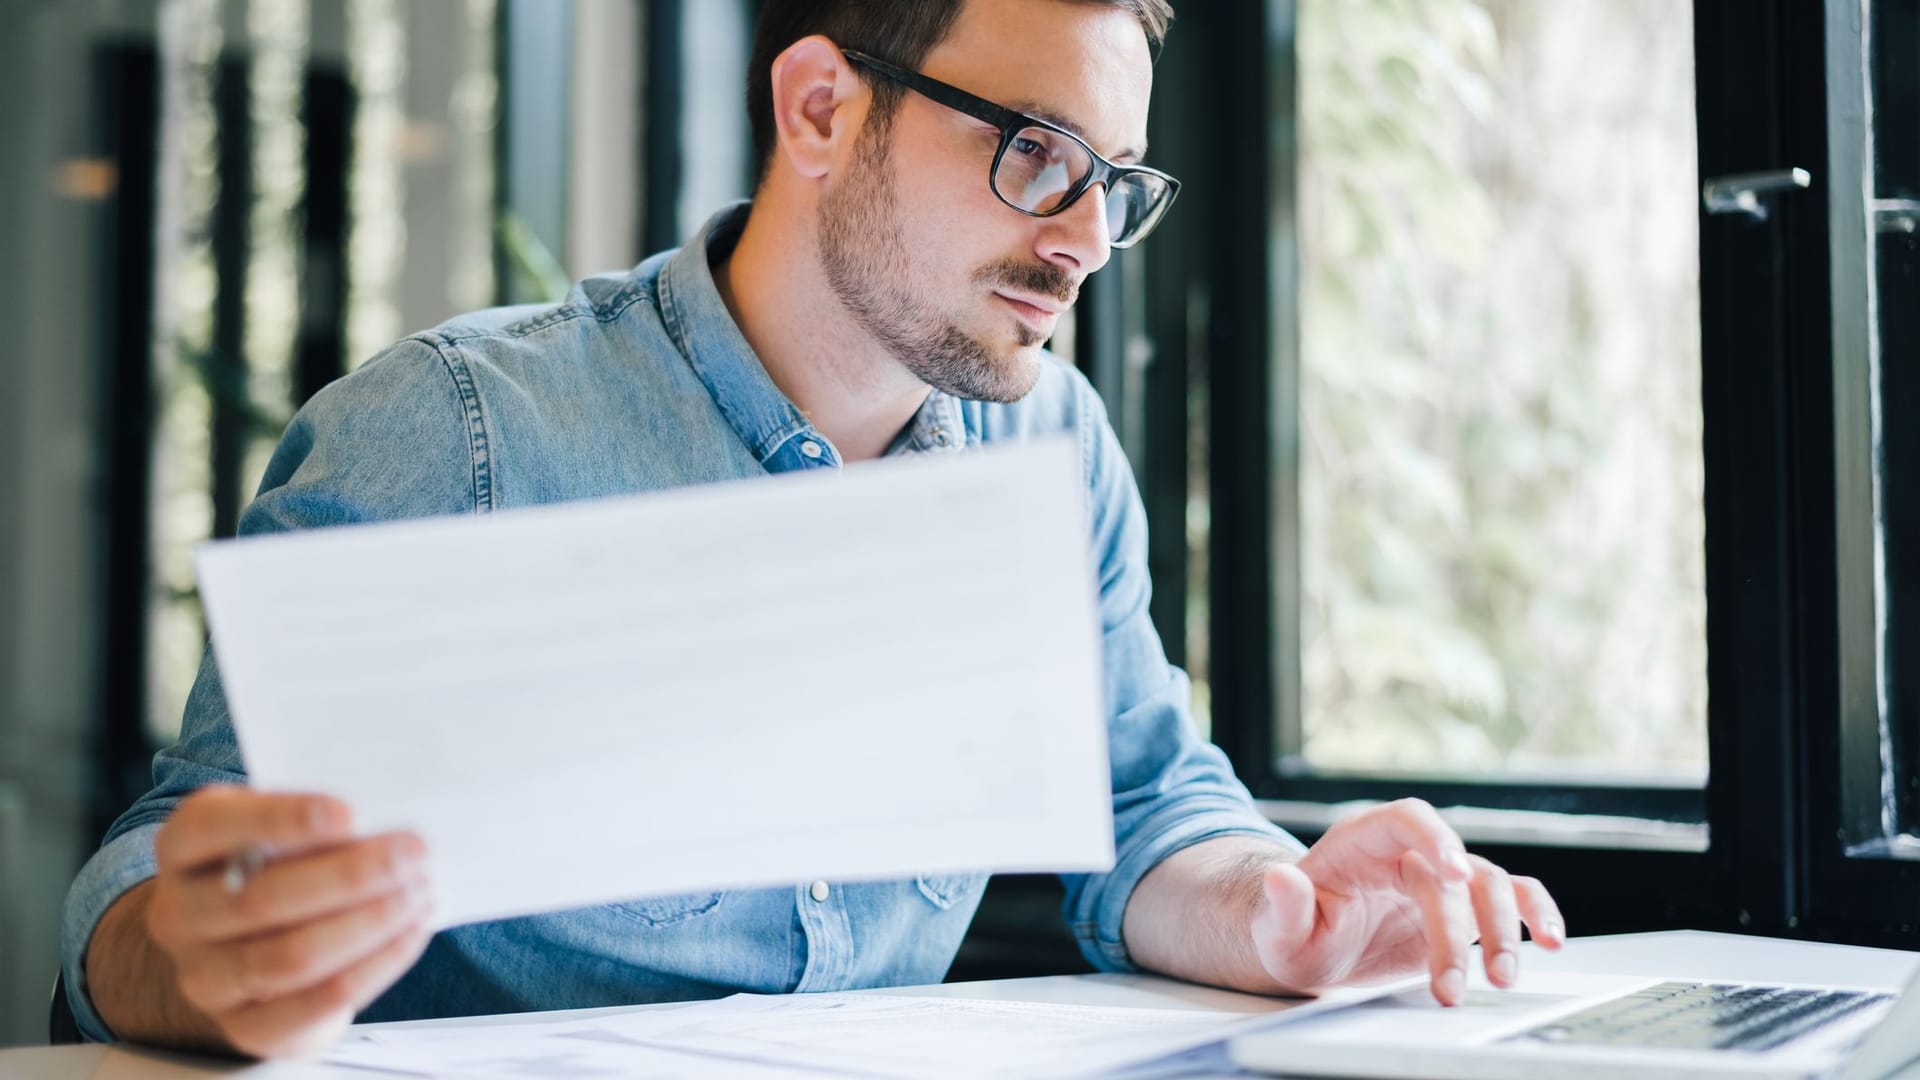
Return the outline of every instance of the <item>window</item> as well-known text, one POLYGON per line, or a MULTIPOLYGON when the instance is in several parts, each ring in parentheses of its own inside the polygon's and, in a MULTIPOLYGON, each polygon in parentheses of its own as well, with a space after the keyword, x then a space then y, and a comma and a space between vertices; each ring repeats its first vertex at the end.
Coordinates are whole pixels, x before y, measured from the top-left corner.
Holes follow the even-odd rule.
POLYGON ((1182 206, 1131 263, 1145 344, 1096 347, 1089 366, 1121 373, 1101 383, 1145 490, 1161 635, 1196 678, 1196 711, 1273 817, 1310 837, 1348 801, 1419 795, 1443 806, 1480 850, 1550 882, 1584 932, 1687 925, 1902 942, 1920 866, 1903 858, 1920 819, 1920 709, 1901 678, 1920 661, 1912 615, 1920 498, 1911 494, 1920 396, 1906 361, 1915 351, 1920 39, 1910 7, 1872 0, 1595 0, 1265 0, 1247 5, 1188 5, 1159 65, 1152 136, 1157 162, 1209 197, 1182 206))
POLYGON ((1395 4, 1302 0, 1297 9, 1299 310, 1297 454, 1275 466, 1298 473, 1299 700, 1281 702, 1276 746, 1296 773, 1623 779, 1700 786, 1706 774, 1705 605, 1693 63, 1690 5, 1666 0, 1568 5, 1512 0, 1395 4))
POLYGON ((156 397, 145 731, 157 743, 173 740, 206 638, 193 582, 192 551, 209 538, 231 535, 293 410, 319 387, 408 331, 492 301, 495 6, 490 0, 441 0, 403 5, 384 0, 313 4, 308 0, 252 0, 237 7, 204 0, 174 0, 161 8, 159 201, 155 221, 156 397))
MULTIPOLYGON (((1230 198, 1184 216, 1176 238, 1146 253, 1153 365, 1185 369, 1183 552, 1189 611, 1177 633, 1203 715, 1259 796, 1307 804, 1418 793, 1440 803, 1625 816, 1652 822, 1645 843, 1697 851, 1704 843, 1708 708, 1699 190, 1693 16, 1688 5, 1620 1, 1571 7, 1524 0, 1347 3, 1272 0, 1261 10, 1188 12, 1164 59, 1157 109, 1172 164, 1230 198), (1222 34, 1238 65, 1206 96, 1178 85, 1195 40, 1222 34), (1244 238, 1263 223, 1269 244, 1253 251, 1244 238), (1151 294, 1179 288, 1184 305, 1151 294)), ((1150 476, 1173 437, 1135 459, 1150 476)), ((1157 549, 1169 531, 1165 512, 1155 518, 1157 549)))

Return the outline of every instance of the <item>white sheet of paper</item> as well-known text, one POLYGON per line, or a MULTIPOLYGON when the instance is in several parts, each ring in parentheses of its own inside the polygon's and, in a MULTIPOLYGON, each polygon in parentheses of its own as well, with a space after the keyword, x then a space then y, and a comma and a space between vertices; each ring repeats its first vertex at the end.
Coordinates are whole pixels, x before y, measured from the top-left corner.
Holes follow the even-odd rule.
POLYGON ((589 1023, 574 1021, 563 1023, 520 1023, 398 1030, 390 1033, 356 1032, 324 1054, 326 1063, 409 1075, 474 1080, 644 1080, 690 1077, 794 1078, 794 1067, 656 1048, 605 1035, 589 1023))
POLYGON ((375 1029, 361 1032, 329 1053, 329 1062, 431 1075, 512 1078, 538 1076, 544 1063, 638 1071, 680 1062, 705 1062, 688 1075, 725 1075, 731 1070, 770 1068, 930 1080, 979 1076, 1188 1075, 1215 1070, 1224 1055, 1203 1053, 1190 1062, 1180 1055, 1231 1037, 1366 1000, 1383 991, 1357 988, 1314 999, 1272 999, 1267 1013, 896 995, 868 991, 787 995, 741 995, 669 1009, 649 1007, 582 1020, 436 1028, 375 1029), (622 1047, 634 1055, 623 1064, 622 1047))
POLYGON ((1084 482, 1072 442, 1049 440, 938 459, 904 460, 532 509, 249 538, 206 545, 197 553, 201 591, 238 741, 253 785, 263 790, 328 792, 349 802, 362 833, 413 827, 427 839, 438 926, 649 896, 798 882, 891 879, 923 872, 1106 870, 1113 860, 1111 794, 1084 482))
POLYGON ((634 1015, 632 1027, 613 1017, 598 1023, 606 1038, 625 1039, 644 1046, 739 1060, 819 1069, 836 1073, 923 1078, 1002 1076, 1056 1077, 1090 1075, 1157 1058, 1267 1025, 1273 1018, 1186 1010, 897 996, 857 992, 779 996, 740 995, 700 1008, 679 1011, 671 1027, 634 1015))

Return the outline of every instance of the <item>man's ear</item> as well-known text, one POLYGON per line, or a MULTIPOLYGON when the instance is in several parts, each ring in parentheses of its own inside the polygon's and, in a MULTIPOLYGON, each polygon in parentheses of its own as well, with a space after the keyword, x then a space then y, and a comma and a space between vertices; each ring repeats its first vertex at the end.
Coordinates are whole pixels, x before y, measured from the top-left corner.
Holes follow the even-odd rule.
POLYGON ((865 111, 845 107, 868 97, 868 90, 834 42, 823 35, 811 35, 795 42, 776 57, 771 68, 772 113, 776 132, 776 153, 783 153, 796 171, 807 177, 822 177, 832 165, 835 140, 852 136, 865 111))

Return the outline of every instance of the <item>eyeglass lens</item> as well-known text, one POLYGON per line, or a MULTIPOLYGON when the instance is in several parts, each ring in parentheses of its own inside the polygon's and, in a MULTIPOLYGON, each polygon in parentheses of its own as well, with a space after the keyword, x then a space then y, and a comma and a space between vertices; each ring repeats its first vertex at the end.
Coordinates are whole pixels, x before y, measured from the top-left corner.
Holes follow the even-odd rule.
MULTIPOLYGON (((992 180, 999 195, 1018 208, 1037 214, 1052 213, 1093 167, 1093 158, 1080 143, 1048 128, 1030 127, 1019 130, 1007 145, 992 180)), ((1104 202, 1110 240, 1118 246, 1133 242, 1158 220, 1168 185, 1150 174, 1134 173, 1115 178, 1104 202)))

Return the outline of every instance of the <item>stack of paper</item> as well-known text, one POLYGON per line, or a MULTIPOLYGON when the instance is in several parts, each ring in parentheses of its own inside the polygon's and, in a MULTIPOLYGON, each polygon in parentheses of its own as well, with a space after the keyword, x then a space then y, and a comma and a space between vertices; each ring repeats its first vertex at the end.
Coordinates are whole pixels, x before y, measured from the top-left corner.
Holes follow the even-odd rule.
POLYGON ((1273 1000, 1268 1014, 1162 1008, 1112 1007, 853 992, 783 996, 743 995, 689 1006, 651 1007, 584 1020, 450 1028, 410 1027, 365 1029, 327 1057, 333 1063, 430 1075, 512 1080, 562 1076, 758 1076, 809 1070, 832 1074, 941 1080, 951 1077, 1060 1077, 1102 1074, 1153 1061, 1155 1075, 1188 1075, 1216 1070, 1224 1059, 1217 1053, 1184 1054, 1239 1034, 1343 1005, 1373 992, 1319 999, 1273 1000))

